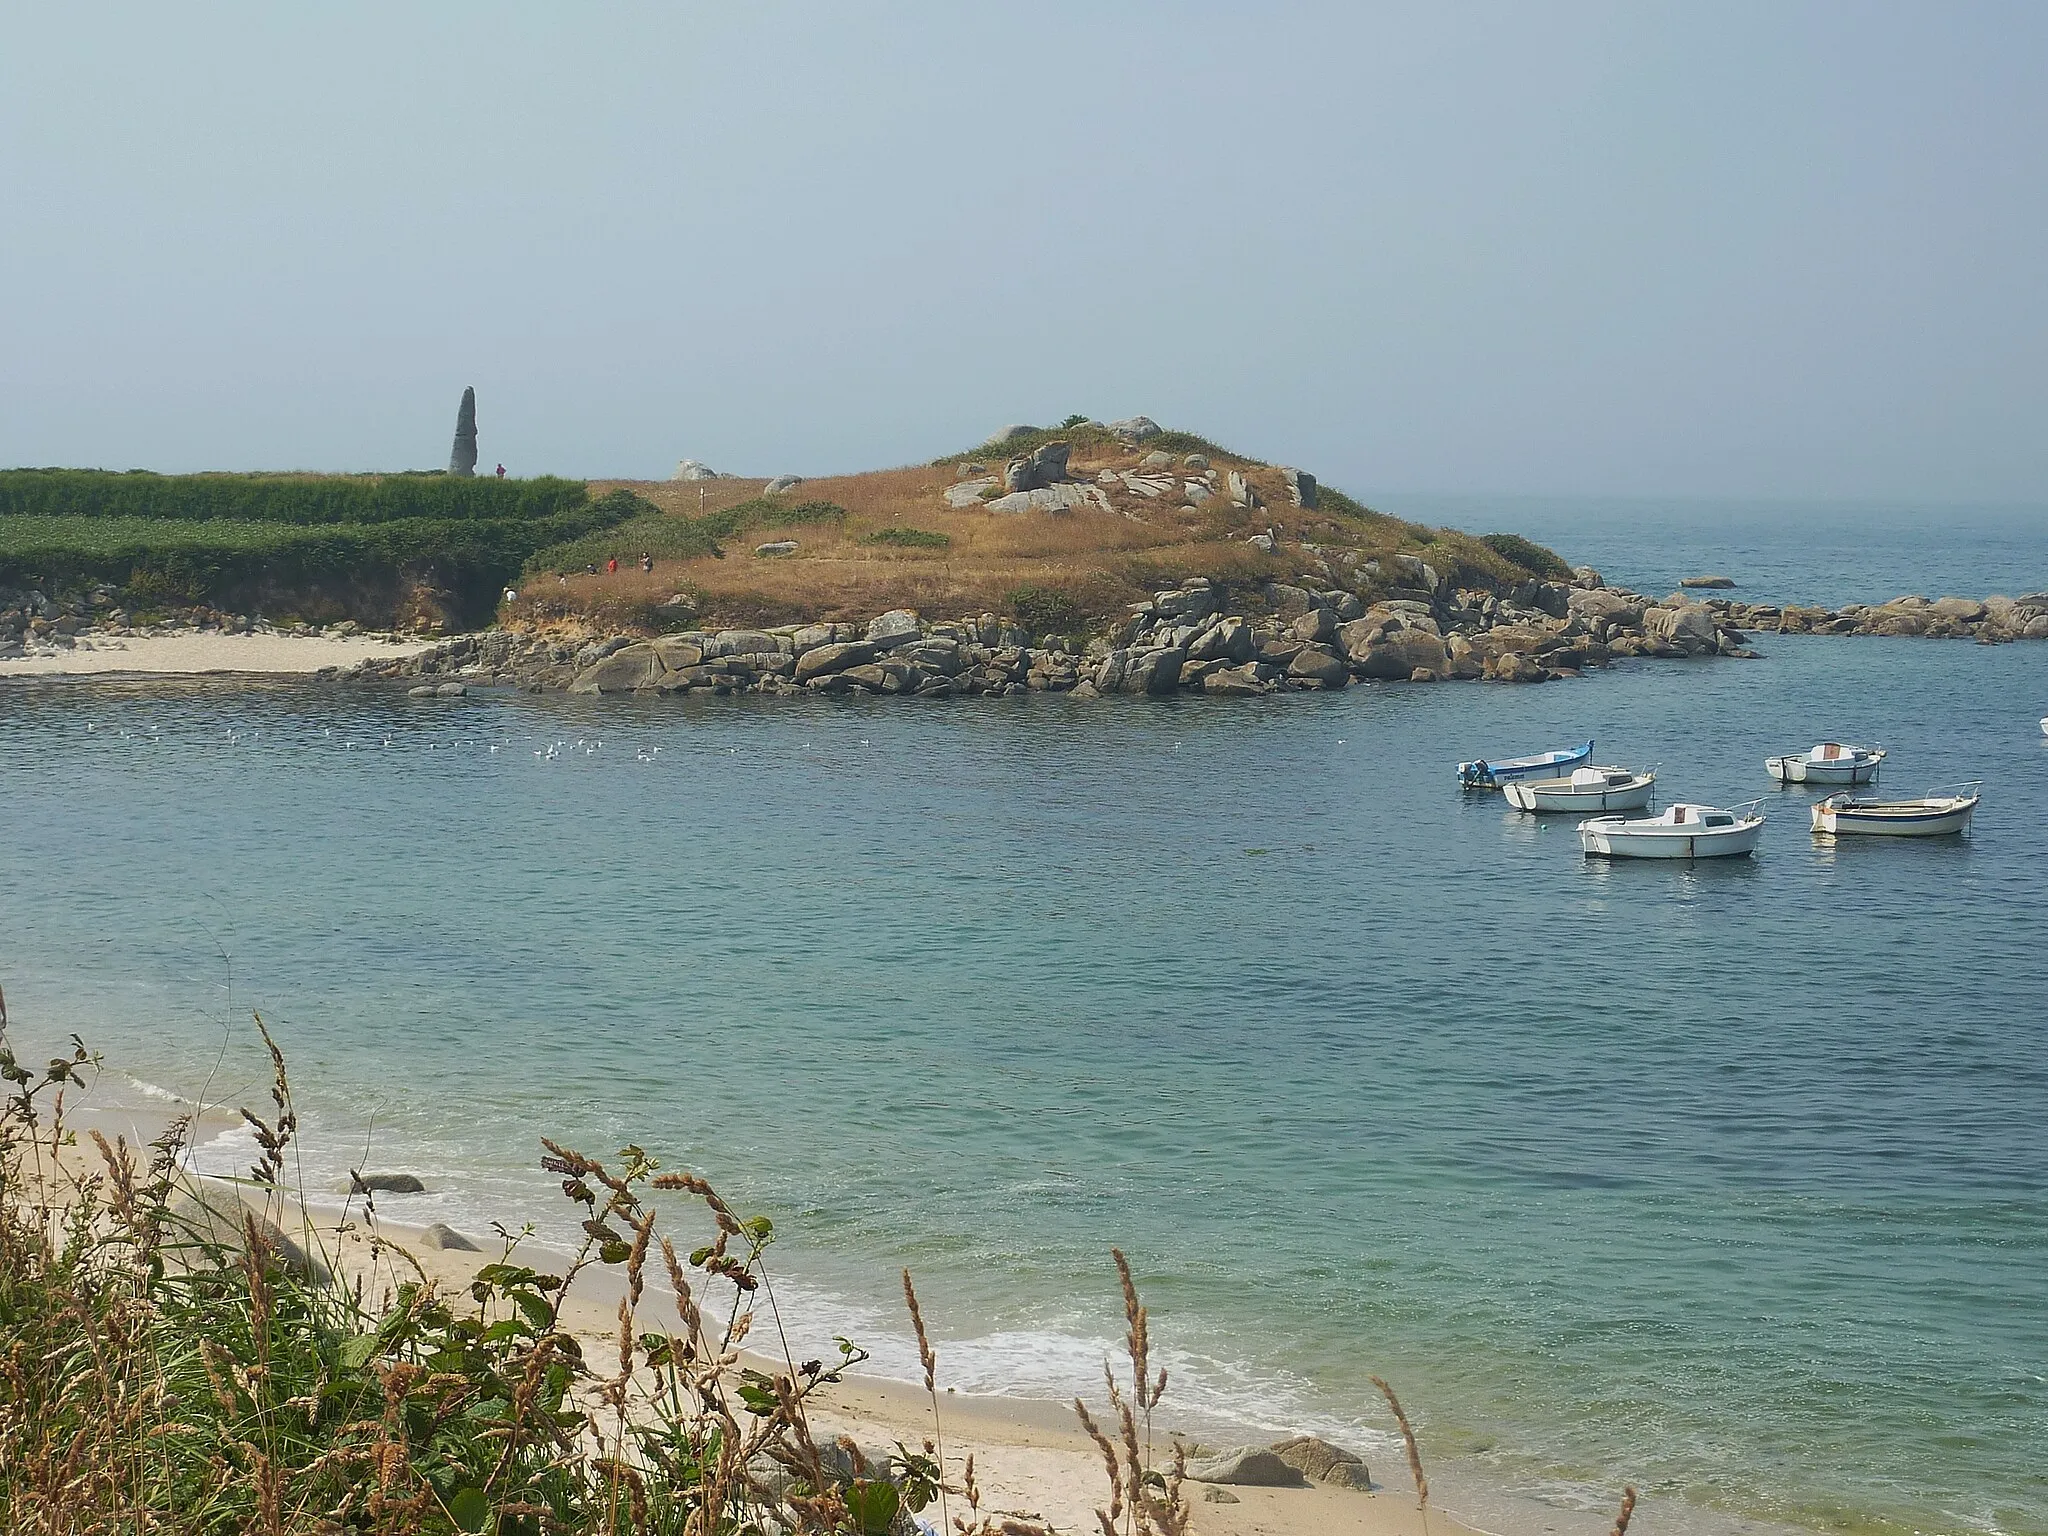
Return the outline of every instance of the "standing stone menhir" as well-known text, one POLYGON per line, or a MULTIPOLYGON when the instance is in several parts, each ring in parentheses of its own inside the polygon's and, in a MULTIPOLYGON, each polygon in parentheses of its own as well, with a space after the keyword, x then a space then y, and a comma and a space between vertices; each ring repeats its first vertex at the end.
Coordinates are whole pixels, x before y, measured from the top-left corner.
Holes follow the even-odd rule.
POLYGON ((473 386, 465 388, 461 401, 448 471, 452 476, 473 477, 478 458, 475 392, 473 386))

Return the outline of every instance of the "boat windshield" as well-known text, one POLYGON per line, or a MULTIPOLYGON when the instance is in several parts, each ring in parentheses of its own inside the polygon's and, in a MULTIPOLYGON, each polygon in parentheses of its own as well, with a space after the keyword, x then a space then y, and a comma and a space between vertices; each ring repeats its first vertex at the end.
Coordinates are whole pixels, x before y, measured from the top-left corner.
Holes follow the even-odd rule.
POLYGON ((1703 820, 1704 824, 1708 826, 1733 826, 1733 817, 1726 814, 1707 815, 1703 820))

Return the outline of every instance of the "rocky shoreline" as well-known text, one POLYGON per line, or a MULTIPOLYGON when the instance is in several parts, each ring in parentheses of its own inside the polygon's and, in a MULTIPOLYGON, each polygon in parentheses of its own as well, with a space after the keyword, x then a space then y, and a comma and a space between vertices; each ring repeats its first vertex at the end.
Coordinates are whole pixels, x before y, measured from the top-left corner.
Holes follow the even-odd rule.
MULTIPOLYGON (((1597 572, 1581 567, 1570 582, 1526 581, 1505 592, 1452 589, 1419 557, 1397 555, 1393 572, 1360 571, 1362 592, 1334 584, 1227 584, 1199 576, 1132 606, 1129 616, 1091 639, 1035 635, 995 613, 935 623, 900 608, 868 621, 602 637, 503 628, 452 637, 413 655, 372 658, 314 674, 351 683, 410 682, 413 693, 454 695, 476 685, 585 694, 865 693, 932 697, 1029 693, 1256 696, 1283 690, 1334 690, 1358 681, 1535 683, 1571 677, 1619 658, 1754 657, 1753 636, 1772 633, 1973 639, 1982 645, 2048 638, 2048 593, 1986 599, 1903 597, 1878 605, 1815 606, 1750 603, 1720 595, 1697 601, 1687 589, 1659 599, 1605 584, 1597 572)), ((194 608, 155 623, 131 624, 111 588, 56 601, 39 592, 0 592, 0 660, 121 647, 125 639, 214 634, 346 637, 361 633, 356 624, 275 626, 260 618, 194 608)))
POLYGON ((598 695, 854 693, 931 697, 1029 693, 1250 696, 1290 690, 1335 690, 1357 681, 1536 683, 1575 676, 1618 658, 1756 657, 1748 640, 1761 632, 1972 638, 1983 644, 2048 637, 2048 593, 2015 599, 1901 598, 1886 604, 1835 609, 1694 599, 1682 591, 1660 600, 1607 584, 1583 567, 1571 583, 1528 581, 1505 593, 1450 590, 1420 558, 1400 556, 1402 586, 1372 600, 1345 588, 1272 583, 1238 588, 1197 577, 1133 606, 1129 617, 1089 641, 1035 636, 995 614, 931 623, 909 609, 886 612, 863 625, 840 623, 583 638, 499 629, 455 638, 412 658, 368 661, 333 674, 346 682, 414 681, 413 693, 452 695, 474 685, 598 695))

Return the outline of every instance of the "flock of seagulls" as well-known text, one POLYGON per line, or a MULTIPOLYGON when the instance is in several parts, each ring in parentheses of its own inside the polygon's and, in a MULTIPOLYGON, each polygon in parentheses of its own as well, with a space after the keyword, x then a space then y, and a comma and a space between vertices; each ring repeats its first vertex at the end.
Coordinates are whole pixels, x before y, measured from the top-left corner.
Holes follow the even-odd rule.
MULTIPOLYGON (((532 748, 534 757, 545 764, 576 757, 594 757, 606 747, 604 738, 563 738, 532 748)), ((510 736, 492 742, 461 740, 414 742, 397 741, 398 749, 452 750, 486 746, 491 757, 516 744, 510 736)), ((334 726, 322 727, 322 741, 348 751, 364 748, 393 749, 394 737, 386 733, 362 740, 345 735, 337 737, 334 726)), ((264 734, 262 729, 230 726, 221 733, 220 740, 228 747, 256 746, 264 734)), ((143 741, 161 745, 164 739, 155 725, 149 725, 133 730, 118 727, 104 732, 112 739, 143 741)), ((655 764, 665 750, 658 745, 635 747, 633 760, 642 764, 655 764)), ((102 723, 88 720, 84 725, 87 733, 102 734, 102 723)), ((739 756, 739 748, 728 748, 729 755, 739 756)))

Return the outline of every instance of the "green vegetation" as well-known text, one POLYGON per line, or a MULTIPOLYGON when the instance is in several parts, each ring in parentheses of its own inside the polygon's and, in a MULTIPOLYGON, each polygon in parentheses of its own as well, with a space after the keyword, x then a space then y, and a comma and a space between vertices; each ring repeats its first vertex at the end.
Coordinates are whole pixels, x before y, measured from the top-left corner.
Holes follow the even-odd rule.
MULTIPOLYGON (((1071 426, 1031 428, 1005 444, 982 443, 971 449, 932 460, 932 464, 948 466, 960 462, 1002 460, 1032 452, 1050 442, 1066 442, 1072 445, 1077 456, 1085 456, 1091 450, 1125 451, 1130 447, 1105 427, 1076 424, 1071 426)), ((1195 434, 1178 431, 1164 431, 1136 446, 1145 451, 1163 451, 1177 456, 1195 452, 1229 463, 1255 465, 1263 461, 1246 458, 1195 434)))
POLYGON ((355 525, 417 520, 537 522, 568 515, 588 503, 583 483, 546 476, 533 479, 453 478, 438 474, 337 476, 274 474, 166 474, 59 469, 0 470, 0 517, 89 518, 192 522, 219 521, 297 525, 355 525))
POLYGON ((755 497, 729 508, 695 517, 662 513, 643 501, 638 504, 645 511, 631 519, 607 525, 600 531, 538 551, 528 563, 527 574, 571 572, 602 564, 614 554, 628 560, 644 552, 658 560, 686 560, 722 553, 722 543, 745 532, 839 522, 847 516, 846 509, 832 502, 816 501, 790 505, 769 497, 755 497))
POLYGON ((1519 535, 1504 533, 1490 533, 1480 537, 1480 542, 1515 565, 1536 576, 1559 580, 1571 580, 1572 568, 1555 552, 1519 535))
POLYGON ((583 484, 559 480, 462 480, 431 476, 342 477, 110 474, 93 471, 0 471, 0 585, 69 587, 98 581, 122 587, 141 603, 289 604, 306 594, 395 582, 408 573, 430 578, 471 608, 487 611, 502 584, 518 574, 538 551, 654 511, 623 489, 591 502, 583 484))
MULTIPOLYGON (((872 1461, 850 1440, 820 1444, 808 1419, 814 1398, 867 1355, 843 1338, 832 1361, 779 1359, 760 1370, 737 1353, 742 1341, 772 1358, 779 1334, 765 1258, 776 1233, 767 1217, 742 1218, 708 1183, 627 1146, 611 1166, 543 1139, 541 1167, 558 1178, 585 1236, 567 1263, 528 1262, 514 1233, 465 1287, 436 1284, 365 1207, 341 1229, 316 1230, 284 1186, 298 1124, 282 1056, 264 1031, 274 1067, 271 1111, 245 1114, 262 1155, 246 1180, 201 1182, 181 1169, 188 1122, 176 1121, 138 1163, 136 1150, 92 1132, 90 1151, 63 1122, 65 1097, 88 1091, 97 1063, 80 1044, 37 1072, 0 1047, 0 1532, 96 1536, 161 1530, 187 1536, 456 1536, 761 1536, 884 1536, 927 1507, 953 1536, 1049 1536, 1044 1527, 982 1512, 969 1460, 962 1480, 949 1482, 934 1354, 908 1270, 902 1284, 922 1361, 932 1438, 872 1461), (579 1280, 610 1270, 620 1301, 574 1332, 579 1280), (680 1213, 708 1230, 698 1247, 666 1235, 680 1213)), ((1128 1319, 1129 1379, 1111 1387, 1110 1434, 1077 1402, 1080 1419, 1105 1456, 1113 1498, 1100 1523, 1127 1536, 1177 1536, 1188 1528, 1179 1455, 1163 1470, 1150 1459, 1152 1416, 1166 1379, 1150 1369, 1147 1319, 1123 1254, 1115 1253, 1128 1319)))
POLYGON ((1061 634, 1080 631, 1087 626, 1087 615, 1083 607, 1068 594, 1057 589, 1038 586, 1023 586, 1009 593, 1009 606, 1024 628, 1038 635, 1061 634))
POLYGON ((903 526, 893 526, 875 530, 861 537, 859 541, 862 545, 931 549, 942 549, 950 547, 952 540, 948 534, 903 526))

